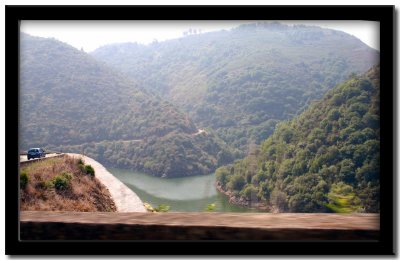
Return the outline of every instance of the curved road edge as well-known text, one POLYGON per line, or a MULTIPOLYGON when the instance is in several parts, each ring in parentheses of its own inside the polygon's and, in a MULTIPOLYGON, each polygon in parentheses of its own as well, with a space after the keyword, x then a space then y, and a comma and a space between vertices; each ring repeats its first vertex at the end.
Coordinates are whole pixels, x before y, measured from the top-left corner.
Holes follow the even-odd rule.
POLYGON ((119 180, 109 172, 107 170, 103 165, 91 158, 80 154, 70 153, 65 153, 69 156, 76 158, 81 158, 85 164, 89 164, 94 168, 95 172, 95 177, 108 189, 115 204, 117 208, 117 212, 147 212, 141 200, 135 193, 119 180))

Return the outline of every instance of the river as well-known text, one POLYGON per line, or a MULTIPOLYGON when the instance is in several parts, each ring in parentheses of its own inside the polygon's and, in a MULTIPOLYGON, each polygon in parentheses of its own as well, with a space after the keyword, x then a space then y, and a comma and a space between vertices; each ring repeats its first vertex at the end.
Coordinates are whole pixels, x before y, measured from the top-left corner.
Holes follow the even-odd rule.
POLYGON ((129 170, 110 168, 106 169, 136 193, 140 197, 142 201, 150 204, 154 207, 163 204, 170 206, 170 211, 179 212, 204 212, 208 204, 215 204, 214 212, 261 212, 263 211, 233 205, 228 202, 228 197, 218 192, 214 186, 215 178, 214 174, 202 176, 175 178, 170 179, 155 177, 142 173, 129 170))

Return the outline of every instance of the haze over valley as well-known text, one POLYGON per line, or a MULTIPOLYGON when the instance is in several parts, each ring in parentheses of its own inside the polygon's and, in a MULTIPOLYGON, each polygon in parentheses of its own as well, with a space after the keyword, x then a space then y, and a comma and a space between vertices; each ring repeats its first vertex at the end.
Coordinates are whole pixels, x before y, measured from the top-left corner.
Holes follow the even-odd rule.
POLYGON ((102 163, 138 194, 142 194, 157 203, 174 204, 176 211, 191 211, 204 209, 201 203, 211 203, 218 199, 217 211, 241 211, 240 207, 261 211, 288 212, 379 212, 380 83, 379 52, 353 36, 340 31, 315 26, 297 25, 291 26, 277 22, 257 22, 238 26, 232 29, 208 32, 190 31, 183 37, 145 45, 131 42, 108 44, 88 53, 53 38, 46 38, 20 33, 20 152, 33 147, 41 147, 53 151, 82 153, 102 163), (192 185, 197 181, 200 188, 193 188, 199 195, 194 198, 188 189, 179 186, 179 178, 190 176, 193 181, 183 182, 192 185), (161 191, 165 179, 165 187, 177 186, 174 199, 161 191), (192 200, 179 209, 179 200, 192 200), (158 189, 151 189, 152 182, 158 189), (192 206, 196 199, 199 206, 192 206), (151 179, 160 178, 160 182, 151 179))

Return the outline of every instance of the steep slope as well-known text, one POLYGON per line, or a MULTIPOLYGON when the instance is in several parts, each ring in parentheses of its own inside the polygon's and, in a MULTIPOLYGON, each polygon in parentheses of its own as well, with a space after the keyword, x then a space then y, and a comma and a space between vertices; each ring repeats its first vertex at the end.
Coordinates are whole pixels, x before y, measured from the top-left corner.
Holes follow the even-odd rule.
POLYGON ((171 104, 150 93, 136 84, 95 60, 91 56, 57 40, 30 36, 22 33, 21 39, 20 116, 20 149, 41 146, 54 149, 73 152, 82 152, 110 165, 127 167, 165 177, 211 173, 218 163, 217 154, 226 148, 223 143, 217 141, 210 132, 197 135, 198 130, 194 123, 183 113, 178 110, 171 104), (180 143, 175 140, 185 140, 180 143), (166 147, 171 148, 167 152, 166 147))
POLYGON ((362 73, 379 62, 379 52, 370 48, 353 36, 338 31, 308 26, 288 26, 278 23, 256 23, 248 25, 243 25, 231 30, 192 35, 183 38, 157 43, 146 46, 132 43, 109 45, 98 49, 92 53, 94 57, 107 63, 139 81, 144 88, 154 90, 188 113, 193 120, 202 127, 209 127, 215 130, 219 136, 227 142, 245 150, 251 141, 259 143, 270 135, 278 121, 292 118, 307 107, 311 100, 320 98, 330 89, 353 73, 362 73))
POLYGON ((380 119, 379 104, 380 100, 379 65, 368 71, 364 76, 355 76, 331 90, 319 101, 314 104, 299 116, 290 121, 279 123, 274 133, 267 140, 262 143, 260 150, 254 149, 244 160, 238 161, 231 165, 217 169, 216 174, 220 190, 231 195, 233 202, 248 205, 260 203, 270 205, 274 211, 307 212, 379 212, 380 140, 380 119))

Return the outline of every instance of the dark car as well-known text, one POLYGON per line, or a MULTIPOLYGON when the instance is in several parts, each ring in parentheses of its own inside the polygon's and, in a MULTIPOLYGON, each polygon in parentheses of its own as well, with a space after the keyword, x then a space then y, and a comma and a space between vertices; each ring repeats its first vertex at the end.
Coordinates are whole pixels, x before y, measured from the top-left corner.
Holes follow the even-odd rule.
POLYGON ((28 160, 32 159, 37 158, 45 157, 45 151, 41 148, 32 148, 28 150, 27 157, 28 160))

